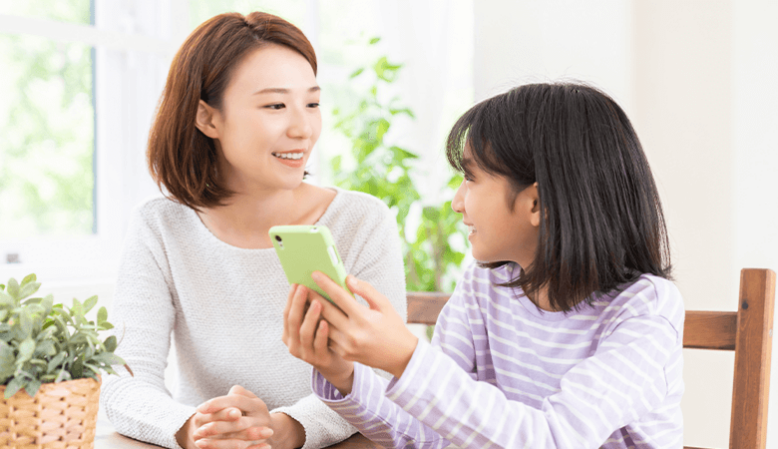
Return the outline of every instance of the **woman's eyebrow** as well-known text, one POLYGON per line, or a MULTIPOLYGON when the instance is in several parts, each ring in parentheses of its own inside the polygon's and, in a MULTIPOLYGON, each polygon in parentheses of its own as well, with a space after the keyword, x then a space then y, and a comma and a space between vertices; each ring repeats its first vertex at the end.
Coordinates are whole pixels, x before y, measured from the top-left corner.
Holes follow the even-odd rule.
MULTIPOLYGON (((262 94, 272 93, 281 94, 289 94, 291 89, 281 88, 265 88, 254 93, 253 95, 262 94)), ((309 87, 308 92, 314 92, 322 90, 319 86, 314 86, 310 88, 309 87)))

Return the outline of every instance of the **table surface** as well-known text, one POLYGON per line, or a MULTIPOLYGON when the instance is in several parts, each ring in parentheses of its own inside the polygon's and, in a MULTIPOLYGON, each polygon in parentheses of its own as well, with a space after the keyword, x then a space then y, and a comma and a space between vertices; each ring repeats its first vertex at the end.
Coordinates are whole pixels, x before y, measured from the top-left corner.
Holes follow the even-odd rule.
MULTIPOLYGON (((99 410, 97 423, 94 449, 151 449, 161 447, 155 445, 138 441, 121 435, 116 432, 104 413, 102 409, 99 410)), ((348 439, 329 448, 335 449, 378 449, 381 447, 376 445, 360 434, 356 434, 348 439)))

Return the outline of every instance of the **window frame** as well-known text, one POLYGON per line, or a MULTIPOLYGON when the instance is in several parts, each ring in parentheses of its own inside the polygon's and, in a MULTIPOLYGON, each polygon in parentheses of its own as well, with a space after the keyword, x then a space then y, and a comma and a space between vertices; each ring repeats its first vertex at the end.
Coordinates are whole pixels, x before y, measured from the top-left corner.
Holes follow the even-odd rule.
POLYGON ((48 283, 61 284, 110 281, 115 278, 124 236, 132 210, 147 197, 161 195, 148 174, 145 162, 145 141, 152 116, 165 81, 165 75, 179 42, 188 30, 172 17, 186 17, 188 12, 187 0, 136 0, 130 3, 107 0, 94 0, 94 24, 87 25, 23 16, 0 14, 0 33, 14 35, 30 35, 47 38, 56 42, 81 43, 92 47, 93 61, 92 65, 95 120, 93 152, 95 184, 93 204, 96 218, 93 235, 66 237, 39 236, 21 239, 0 238, 0 283, 12 276, 18 279, 33 271, 48 283), (18 254, 20 263, 6 263, 7 254, 18 254))

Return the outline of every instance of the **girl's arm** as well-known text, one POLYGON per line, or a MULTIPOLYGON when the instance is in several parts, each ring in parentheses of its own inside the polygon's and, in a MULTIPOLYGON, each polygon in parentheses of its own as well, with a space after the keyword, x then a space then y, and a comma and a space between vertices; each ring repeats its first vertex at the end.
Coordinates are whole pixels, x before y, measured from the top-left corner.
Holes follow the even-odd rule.
MULTIPOLYGON (((580 362, 563 376, 559 391, 545 398, 539 410, 509 398, 496 386, 476 379, 472 328, 481 312, 478 302, 459 290, 443 310, 432 346, 420 342, 413 350, 409 361, 401 367, 402 357, 393 357, 394 348, 387 347, 399 338, 380 338, 389 334, 386 322, 395 320, 374 314, 384 315, 381 299, 360 282, 351 291, 361 291, 371 305, 371 310, 361 313, 342 296, 336 301, 348 316, 345 321, 324 304, 325 318, 332 323, 331 338, 341 340, 332 346, 346 358, 384 367, 397 377, 385 386, 357 364, 350 389, 335 389, 314 376, 314 389, 319 396, 367 435, 393 447, 443 447, 449 442, 462 447, 477 447, 598 448, 618 429, 636 421, 661 404, 668 392, 664 368, 673 349, 678 345, 679 336, 673 325, 664 317, 650 314, 633 316, 619 323, 608 336, 602 338, 596 352, 580 362)), ((647 430, 641 435, 643 447, 659 447, 663 444, 650 439, 659 432, 647 430)), ((320 285, 332 297, 338 292, 324 281, 320 285)), ((527 373, 512 372, 507 375, 523 376, 527 373)), ((402 333, 398 326, 393 332, 402 333)))
MULTIPOLYGON (((344 349, 332 340, 328 341, 330 330, 334 333, 340 332, 320 319, 324 303, 331 313, 337 309, 315 293, 301 286, 293 286, 285 312, 284 340, 292 354, 314 365, 313 390, 320 398, 372 440, 389 447, 406 447, 409 443, 414 447, 447 447, 450 443, 426 426, 420 424, 415 418, 384 398, 384 392, 390 382, 378 376, 370 369, 361 364, 353 364, 336 354, 344 349)), ((396 362, 404 365, 408 363, 417 345, 417 338, 408 332, 403 319, 394 311, 388 300, 362 281, 357 286, 353 277, 349 276, 348 283, 352 291, 365 297, 371 308, 362 318, 369 320, 374 319, 375 331, 393 351, 381 350, 380 345, 371 349, 375 359, 383 362, 374 366, 388 371, 397 376, 402 375, 390 367, 396 362), (389 316, 387 320, 380 320, 382 315, 389 316)), ((470 376, 475 379, 475 355, 473 342, 462 345, 463 337, 452 338, 438 329, 435 337, 449 348, 460 354, 458 369, 470 372, 470 376)), ((361 306, 349 297, 340 303, 346 314, 354 317, 361 306)), ((328 290, 324 284, 331 281, 325 278, 319 285, 328 290)), ((434 379, 429 378, 424 384, 436 383, 434 379)))

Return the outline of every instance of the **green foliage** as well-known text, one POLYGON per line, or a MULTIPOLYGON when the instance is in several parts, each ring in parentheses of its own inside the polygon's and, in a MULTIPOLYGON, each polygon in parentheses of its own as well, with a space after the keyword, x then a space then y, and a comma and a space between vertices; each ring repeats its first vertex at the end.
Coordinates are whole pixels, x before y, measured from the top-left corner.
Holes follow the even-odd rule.
MULTIPOLYGON (((365 192, 383 200, 389 207, 397 212, 397 222, 401 237, 406 271, 407 289, 411 291, 451 291, 454 285, 453 280, 444 281, 444 277, 450 270, 458 268, 464 257, 464 252, 455 250, 448 241, 459 233, 464 238, 465 232, 461 224, 461 217, 452 210, 450 201, 437 205, 422 206, 420 223, 417 229, 406 229, 410 212, 414 206, 422 204, 422 200, 412 176, 418 157, 414 152, 386 141, 385 137, 398 117, 415 118, 413 112, 396 97, 386 101, 384 95, 388 87, 397 80, 402 65, 391 63, 384 55, 367 67, 360 67, 351 73, 350 78, 373 76, 370 86, 357 101, 357 106, 347 111, 337 108, 332 112, 336 119, 335 129, 343 133, 352 143, 350 156, 357 167, 353 170, 343 170, 344 162, 339 155, 331 160, 335 183, 346 189, 365 192)), ((462 179, 457 173, 447 183, 448 188, 458 185, 462 179)), ((372 46, 379 42, 380 38, 373 38, 368 43, 372 46)))
POLYGON ((69 308, 61 304, 54 304, 52 295, 30 298, 41 286, 34 274, 30 274, 19 283, 12 277, 5 286, 0 283, 0 385, 6 385, 5 398, 9 398, 23 387, 32 398, 36 394, 42 383, 55 382, 89 377, 95 379, 101 371, 116 374, 110 366, 120 364, 126 366, 125 361, 114 353, 117 346, 116 336, 111 336, 102 341, 98 337, 98 332, 114 328, 108 321, 105 306, 99 309, 96 322, 86 320, 85 315, 97 304, 97 296, 92 296, 83 302, 73 299, 73 305, 69 308))
POLYGON ((0 233, 5 237, 20 238, 44 234, 87 234, 93 231, 93 187, 94 112, 92 102, 92 59, 90 46, 78 43, 61 43, 37 36, 13 35, 0 35, 0 62, 8 87, 0 99, 0 131, 4 137, 0 144, 0 201, 4 206, 4 214, 0 214, 0 233))

